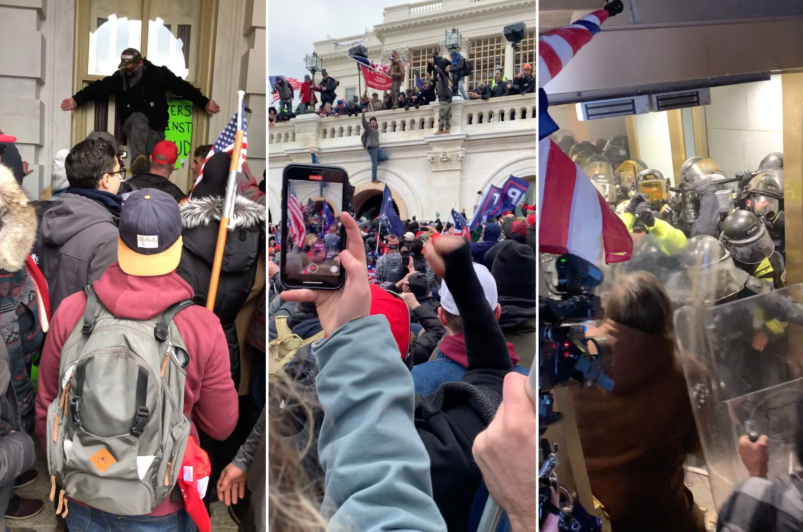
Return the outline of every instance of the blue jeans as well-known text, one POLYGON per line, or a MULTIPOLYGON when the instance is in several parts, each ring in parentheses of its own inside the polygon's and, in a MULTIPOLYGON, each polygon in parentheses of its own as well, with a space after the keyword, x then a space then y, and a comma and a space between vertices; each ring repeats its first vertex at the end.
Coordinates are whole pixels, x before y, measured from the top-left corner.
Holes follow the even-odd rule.
POLYGON ((187 512, 183 511, 159 517, 139 516, 123 516, 107 513, 93 508, 80 506, 71 502, 66 520, 69 532, 196 532, 196 527, 187 512))
POLYGON ((372 181, 377 181, 377 166, 379 162, 385 161, 389 159, 389 156, 380 148, 368 148, 368 151, 371 158, 372 164, 372 181))
POLYGON ((464 83, 463 79, 461 79, 458 84, 458 89, 463 99, 466 100, 468 99, 465 92, 464 83))
POLYGON ((307 112, 309 107, 310 106, 306 103, 301 103, 299 106, 299 113, 297 114, 303 114, 307 112))
POLYGON ((286 110, 286 114, 290 114, 292 111, 292 101, 279 100, 279 114, 280 114, 285 110, 286 110))

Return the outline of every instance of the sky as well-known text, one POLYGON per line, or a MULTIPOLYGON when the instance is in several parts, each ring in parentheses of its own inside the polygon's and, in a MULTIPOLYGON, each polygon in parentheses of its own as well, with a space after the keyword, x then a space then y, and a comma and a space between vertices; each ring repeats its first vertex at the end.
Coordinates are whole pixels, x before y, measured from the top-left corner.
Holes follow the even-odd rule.
MULTIPOLYGON (((328 39, 327 35, 339 39, 364 33, 366 28, 370 31, 374 25, 383 23, 383 9, 390 6, 409 3, 409 0, 349 0, 334 3, 330 0, 269 0, 268 35, 268 76, 282 75, 296 78, 303 82, 303 76, 308 73, 304 64, 304 57, 314 51, 313 43, 328 39)), ((320 81, 320 73, 316 73, 316 81, 320 81)), ((273 100, 269 96, 269 103, 273 100)))

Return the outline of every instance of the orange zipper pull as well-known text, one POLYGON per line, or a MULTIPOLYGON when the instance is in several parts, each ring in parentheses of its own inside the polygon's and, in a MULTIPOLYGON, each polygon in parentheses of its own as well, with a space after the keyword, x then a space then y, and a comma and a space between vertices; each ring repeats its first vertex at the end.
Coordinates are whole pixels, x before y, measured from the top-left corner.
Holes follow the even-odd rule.
POLYGON ((68 514, 68 499, 65 498, 64 503, 64 512, 61 516, 62 518, 66 518, 68 514))
POLYGON ((52 439, 54 443, 58 441, 58 435, 59 419, 59 415, 57 412, 55 416, 54 423, 53 434, 52 439))
POLYGON ((50 476, 51 482, 51 489, 49 498, 50 502, 55 500, 56 488, 56 480, 55 476, 50 476))
POLYGON ((170 483, 170 478, 171 466, 172 466, 171 462, 168 462, 165 478, 164 485, 169 487, 170 483))
POLYGON ((161 377, 164 378, 168 361, 169 359, 169 350, 165 352, 165 353, 162 366, 161 367, 161 377))
POLYGON ((62 509, 64 505, 64 500, 65 490, 62 489, 59 494, 59 501, 58 506, 56 512, 56 514, 60 515, 62 513, 62 509))

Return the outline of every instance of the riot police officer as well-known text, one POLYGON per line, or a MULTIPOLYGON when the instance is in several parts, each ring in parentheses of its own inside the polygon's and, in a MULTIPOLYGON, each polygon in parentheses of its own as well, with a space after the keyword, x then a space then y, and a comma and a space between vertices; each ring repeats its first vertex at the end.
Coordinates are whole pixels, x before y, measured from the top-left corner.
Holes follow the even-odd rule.
POLYGON ((617 168, 629 158, 629 154, 627 149, 621 146, 615 145, 608 143, 602 153, 612 164, 613 168, 617 168))
POLYGON ((674 210, 670 202, 671 198, 668 182, 660 171, 653 169, 643 169, 636 177, 635 184, 637 192, 647 196, 650 209, 657 212, 659 217, 673 226, 677 227, 679 213, 674 210))
POLYGON ((588 175, 594 185, 609 205, 614 206, 617 202, 618 197, 614 174, 612 166, 605 156, 601 155, 592 155, 581 169, 588 175))
POLYGON ((629 200, 636 191, 636 176, 648 166, 642 161, 634 159, 627 159, 614 170, 620 200, 629 200))
POLYGON ((735 208, 733 189, 719 183, 726 179, 726 175, 715 161, 709 158, 691 158, 684 163, 681 172, 681 221, 692 237, 703 234, 718 237, 720 221, 735 208))
POLYGON ((601 154, 603 150, 601 150, 594 145, 588 141, 581 141, 573 145, 569 151, 568 156, 573 159, 578 154, 585 151, 590 151, 595 154, 601 154))
MULTIPOLYGON (((752 212, 762 220, 767 228, 777 251, 785 258, 785 234, 784 213, 781 207, 781 202, 783 198, 783 191, 771 175, 772 171, 757 175, 750 183, 744 192, 744 204, 746 209, 752 212)), ((783 171, 777 169, 773 171, 783 171)))
POLYGON ((645 233, 651 234, 664 253, 673 254, 683 249, 686 244, 686 237, 682 231, 673 227, 665 221, 657 217, 650 207, 647 195, 639 193, 634 195, 629 201, 624 213, 620 217, 633 237, 634 243, 639 244, 645 233))
POLYGON ((731 254, 736 265, 754 277, 761 279, 771 279, 775 288, 779 289, 784 287, 786 278, 784 258, 775 250, 774 244, 764 224, 753 212, 739 209, 734 211, 726 217, 722 225, 723 230, 720 239, 725 247, 731 254))

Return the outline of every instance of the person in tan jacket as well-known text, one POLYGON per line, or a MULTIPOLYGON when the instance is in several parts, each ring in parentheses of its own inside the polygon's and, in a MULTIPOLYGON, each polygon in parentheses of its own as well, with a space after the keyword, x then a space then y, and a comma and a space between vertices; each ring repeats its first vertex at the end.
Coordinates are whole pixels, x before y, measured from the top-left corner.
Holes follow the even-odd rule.
POLYGON ((620 276, 603 302, 605 321, 598 329, 589 328, 587 335, 607 338, 612 350, 610 377, 616 384, 612 393, 598 388, 573 386, 571 391, 583 450, 594 496, 602 502, 616 532, 704 532, 703 514, 694 502, 690 491, 685 488, 683 464, 687 454, 699 452, 699 441, 681 362, 674 349, 672 307, 665 289, 654 275, 644 271, 620 276))
POLYGON ((395 51, 391 55, 390 75, 392 83, 391 92, 392 108, 396 110, 399 106, 399 99, 401 86, 404 80, 405 72, 404 66, 395 51))

